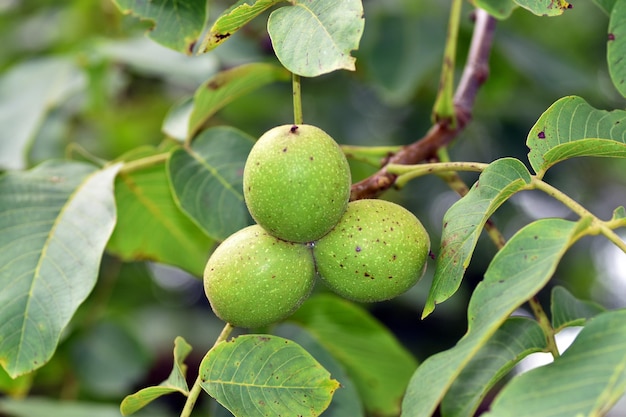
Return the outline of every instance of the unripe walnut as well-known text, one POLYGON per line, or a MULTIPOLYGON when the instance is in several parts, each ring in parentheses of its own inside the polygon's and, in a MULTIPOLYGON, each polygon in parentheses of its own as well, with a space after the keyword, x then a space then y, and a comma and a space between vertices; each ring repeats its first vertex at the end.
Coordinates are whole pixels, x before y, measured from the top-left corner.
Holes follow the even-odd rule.
POLYGON ((297 242, 311 242, 323 236, 337 223, 345 211, 349 200, 351 181, 350 169, 344 154, 336 142, 327 134, 319 128, 308 125, 284 125, 273 128, 260 137, 249 154, 244 170, 243 178, 244 198, 250 213, 256 222, 275 236, 288 241, 297 242))
POLYGON ((207 263, 204 273, 204 288, 213 310, 218 317, 234 326, 249 328, 265 326, 281 320, 292 314, 309 295, 314 285, 316 275, 311 249, 306 245, 284 241, 272 236, 259 225, 253 225, 236 232, 218 246, 207 263))
POLYGON ((361 302, 375 302, 393 298, 403 293, 416 284, 424 272, 430 248, 430 243, 428 234, 418 219, 402 206, 383 200, 357 200, 349 204, 346 212, 338 224, 326 235, 315 244, 314 253, 318 272, 330 289, 348 299, 361 302))

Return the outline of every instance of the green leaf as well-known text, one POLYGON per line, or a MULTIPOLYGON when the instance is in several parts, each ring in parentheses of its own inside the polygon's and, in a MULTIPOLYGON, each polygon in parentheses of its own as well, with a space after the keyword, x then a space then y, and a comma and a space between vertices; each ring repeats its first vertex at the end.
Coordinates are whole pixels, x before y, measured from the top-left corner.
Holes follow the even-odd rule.
POLYGON ((534 14, 540 16, 557 16, 562 14, 566 10, 572 8, 572 5, 565 0, 514 0, 518 5, 528 10, 534 14))
POLYGON ((610 76, 615 88, 619 91, 622 96, 626 97, 626 69, 623 64, 626 56, 626 0, 617 0, 614 5, 611 11, 610 16, 608 32, 607 57, 610 76))
MULTIPOLYGON (((93 403, 68 401, 60 401, 47 398, 29 397, 22 400, 9 399, 7 398, 0 399, 0 412, 4 415, 12 417, 115 417, 119 417, 120 413, 118 407, 112 404, 93 403)), ((137 414, 137 417, 171 417, 171 415, 160 411, 150 410, 149 412, 137 414)))
POLYGON ((518 6, 513 0, 473 0, 473 3, 478 7, 483 9, 493 16, 498 19, 505 19, 509 17, 512 13, 518 6))
POLYGON ((236 129, 227 127, 217 127, 203 131, 193 142, 191 147, 178 149, 171 154, 167 165, 168 171, 176 202, 183 211, 208 235, 217 240, 223 240, 233 233, 252 223, 243 195, 243 171, 247 157, 254 143, 253 138, 236 129))
POLYGON ((425 317, 433 311, 436 304, 445 301, 457 291, 467 268, 484 225, 491 215, 509 198, 517 192, 524 189, 531 181, 530 174, 527 169, 519 160, 511 158, 504 158, 493 162, 482 172, 477 182, 473 185, 468 194, 454 204, 445 214, 443 220, 443 230, 434 278, 422 316, 425 317))
POLYGON ((70 96, 83 90, 86 85, 86 78, 84 72, 71 60, 64 58, 44 58, 25 62, 15 66, 3 74, 0 80, 0 142, 0 169, 22 169, 26 166, 28 147, 38 132, 48 113, 54 108, 62 103, 70 96))
POLYGON ((590 320, 567 350, 551 364, 537 368, 516 377, 501 391, 492 404, 491 412, 487 413, 485 417, 527 417, 541 417, 604 416, 626 391, 626 309, 603 313, 590 320))
POLYGON ((587 230, 590 221, 586 218, 578 222, 573 222, 561 219, 551 218, 536 221, 519 230, 495 256, 487 269, 484 280, 477 286, 470 300, 468 308, 468 332, 453 348, 431 356, 418 367, 411 380, 403 401, 403 417, 430 417, 440 401, 461 372, 514 310, 533 296, 548 283, 566 250, 587 230))
POLYGON ((218 17, 213 25, 206 35, 200 48, 200 52, 207 52, 216 47, 226 40, 242 27, 260 14, 274 5, 285 0, 254 0, 253 4, 249 4, 249 0, 239 0, 232 6, 225 11, 218 17))
POLYGON ((54 352, 62 332, 77 309, 91 291, 96 282, 103 251, 115 224, 115 207, 113 197, 113 180, 121 165, 115 165, 100 171, 88 164, 51 161, 25 172, 10 172, 0 178, 0 336, 0 363, 13 378, 45 365, 54 352))
POLYGON ((552 326, 556 332, 565 327, 572 326, 581 326, 589 319, 606 310, 601 306, 592 302, 577 299, 563 287, 557 286, 552 291, 551 298, 551 306, 552 326))
POLYGON ((528 157, 532 167, 536 171, 539 178, 543 177, 548 168, 559 162, 570 158, 583 156, 612 157, 626 158, 626 112, 621 110, 607 111, 594 109, 580 97, 570 96, 558 100, 544 112, 529 132, 526 144, 530 150, 528 157))
POLYGON ((355 384, 368 414, 383 416, 397 415, 402 397, 407 384, 418 362, 399 342, 388 329, 376 320, 364 309, 348 301, 331 294, 324 294, 312 297, 304 303, 296 313, 288 319, 301 325, 342 364, 355 384))
POLYGON ((610 14, 617 0, 593 0, 593 2, 597 4, 607 15, 611 15, 610 14))
MULTIPOLYGON (((160 158, 154 162, 145 164, 132 170, 124 170, 118 175, 115 185, 115 196, 118 209, 118 223, 106 249, 124 260, 151 260, 179 267, 201 277, 210 251, 215 242, 204 234, 177 206, 171 194, 164 158, 160 158)), ((164 155, 149 147, 139 148, 124 156, 123 160, 137 164, 164 155)))
POLYGON ((204 25, 206 13, 206 0, 154 0, 150 1, 136 0, 112 0, 124 14, 132 14, 144 20, 151 20, 155 25, 149 33, 150 38, 162 45, 186 54, 191 55, 204 25))
POLYGON ((294 342, 280 337, 268 335, 244 335, 216 345, 204 358, 200 366, 201 387, 237 417, 257 417, 288 415, 309 416, 314 417, 320 415, 329 405, 333 395, 339 384, 307 351, 294 342))
POLYGON ((363 417, 365 414, 361 400, 354 384, 341 365, 314 337, 312 334, 305 329, 297 325, 288 323, 283 323, 273 330, 276 335, 290 339, 297 343, 313 356, 324 368, 328 370, 341 385, 341 389, 337 390, 334 395, 330 405, 323 414, 324 417, 363 417))
POLYGON ((251 63, 220 72, 208 80, 195 91, 193 110, 190 117, 188 134, 191 138, 201 129, 204 123, 219 110, 237 98, 247 94, 261 87, 276 81, 290 81, 290 74, 282 68, 271 64, 259 63, 251 63))
POLYGON ((613 221, 617 221, 626 218, 626 210, 622 205, 614 210, 612 218, 613 221))
POLYGON ((186 380, 187 366, 184 362, 192 349, 190 345, 180 336, 175 339, 174 350, 174 362, 172 371, 167 379, 157 386, 148 387, 124 398, 120 406, 120 411, 123 416, 127 416, 136 412, 154 400, 164 395, 176 392, 180 392, 187 397, 189 390, 186 380))
POLYGON ((291 72, 302 76, 313 77, 341 69, 355 71, 355 58, 351 56, 351 51, 357 50, 364 27, 363 7, 360 0, 318 0, 300 1, 296 0, 294 5, 275 10, 270 16, 268 22, 268 30, 275 53, 282 64, 291 72))
POLYGON ((441 409, 442 415, 449 417, 472 417, 484 398, 492 387, 500 380, 522 359, 531 353, 544 351, 546 347, 546 339, 543 331, 536 321, 520 317, 515 317, 507 319, 491 338, 477 353, 458 376, 443 399, 441 409))

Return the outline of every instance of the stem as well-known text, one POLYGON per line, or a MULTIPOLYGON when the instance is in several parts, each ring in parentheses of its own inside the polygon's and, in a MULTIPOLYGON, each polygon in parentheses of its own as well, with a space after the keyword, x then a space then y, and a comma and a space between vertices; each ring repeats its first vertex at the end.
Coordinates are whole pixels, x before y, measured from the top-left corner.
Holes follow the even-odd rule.
POLYGON ((605 223, 600 227, 600 232, 625 253, 626 253, 626 242, 618 235, 605 223))
POLYGON ((434 105, 432 114, 434 122, 445 121, 449 122, 451 127, 456 127, 456 115, 453 101, 454 83, 454 75, 460 18, 463 0, 453 0, 449 18, 448 30, 444 54, 443 64, 440 78, 438 95, 434 105))
POLYGON ((441 179, 447 183, 447 185, 461 197, 463 197, 469 192, 469 188, 467 185, 459 175, 457 171, 449 171, 451 172, 437 174, 441 179))
MULTIPOLYGON (((624 219, 604 221, 603 222, 577 202, 559 190, 537 178, 533 176, 532 187, 545 192, 565 205, 582 218, 585 217, 591 217, 595 227, 597 234, 602 234, 607 238, 625 253, 626 253, 626 243, 611 229, 619 227, 624 225, 624 219)), ((594 234, 592 231, 590 234, 594 234)))
POLYGON ((554 359, 558 358, 560 355, 556 343, 554 330, 543 308, 535 296, 529 300, 530 306, 536 318, 546 337, 548 351, 551 353, 554 359))
POLYGON ((398 176, 395 182, 397 187, 402 187, 409 181, 415 178, 426 175, 436 173, 446 173, 458 171, 481 172, 489 165, 484 163, 466 162, 441 162, 437 163, 432 163, 412 165, 392 164, 386 165, 387 172, 398 176))
MULTIPOLYGON (((484 10, 476 9, 475 14, 475 25, 468 57, 454 97, 456 126, 452 127, 445 120, 434 124, 422 138, 404 148, 387 160, 388 164, 416 164, 435 156, 438 149, 445 146, 459 134, 471 120, 473 106, 478 92, 482 84, 486 81, 488 74, 488 61, 493 42, 493 37, 497 21, 484 10)), ((394 185, 397 175, 387 171, 387 165, 380 170, 367 178, 352 185, 350 200, 368 198, 375 198, 394 185)))
POLYGON ((340 145, 342 149, 345 154, 354 154, 359 155, 374 156, 382 158, 387 156, 391 153, 396 152, 401 149, 401 146, 394 145, 388 146, 364 146, 344 145, 340 145))
POLYGON ((74 142, 72 142, 67 145, 65 152, 66 159, 71 159, 72 154, 75 153, 81 156, 87 160, 101 167, 105 166, 107 162, 106 160, 99 158, 92 154, 86 149, 82 146, 74 142))
POLYGON ((386 158, 388 158, 396 152, 401 149, 401 146, 363 146, 341 145, 341 148, 346 157, 350 159, 363 162, 378 168, 383 164, 386 158))
MULTIPOLYGON (((202 392, 201 381, 200 375, 199 374, 188 394, 186 402, 182 411, 181 412, 180 417, 190 417, 193 409, 198 398, 200 393, 202 392)), ((213 347, 217 346, 218 344, 227 339, 233 330, 233 326, 227 323, 222 330, 220 334, 214 344, 213 347)))
POLYGON ((292 72, 292 80, 293 100, 294 120, 294 124, 298 125, 303 124, 303 116, 301 96, 301 83, 300 76, 292 72))
POLYGON ((544 182, 536 177, 532 177, 531 187, 542 191, 551 196, 562 203, 575 213, 582 218, 587 217, 592 217, 596 221, 598 220, 594 215, 577 202, 563 192, 547 183, 544 182))
POLYGON ((124 165, 121 169, 119 173, 121 174, 125 174, 151 167, 164 162, 167 160, 170 154, 171 153, 167 152, 146 157, 142 158, 132 161, 124 163, 124 165))
POLYGON ((487 232, 489 237, 492 241, 498 250, 503 248, 506 244, 506 240, 502 234, 499 230, 495 225, 491 219, 488 219, 484 226, 485 231, 487 232))

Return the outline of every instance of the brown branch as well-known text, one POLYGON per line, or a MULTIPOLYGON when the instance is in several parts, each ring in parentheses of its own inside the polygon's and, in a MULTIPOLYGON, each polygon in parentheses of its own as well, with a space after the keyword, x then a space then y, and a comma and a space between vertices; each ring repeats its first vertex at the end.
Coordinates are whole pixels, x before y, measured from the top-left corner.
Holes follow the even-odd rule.
POLYGON ((471 120, 474 102, 481 85, 486 81, 489 72, 488 61, 493 42, 496 20, 485 11, 477 9, 475 13, 475 26, 467 61, 454 97, 454 101, 456 112, 456 125, 452 127, 449 121, 443 120, 432 126, 425 136, 412 144, 408 145, 385 161, 385 165, 378 172, 367 178, 352 185, 351 194, 351 200, 370 198, 375 198, 394 185, 397 176, 386 171, 386 164, 416 164, 434 157, 438 149, 444 147, 458 135, 471 120))

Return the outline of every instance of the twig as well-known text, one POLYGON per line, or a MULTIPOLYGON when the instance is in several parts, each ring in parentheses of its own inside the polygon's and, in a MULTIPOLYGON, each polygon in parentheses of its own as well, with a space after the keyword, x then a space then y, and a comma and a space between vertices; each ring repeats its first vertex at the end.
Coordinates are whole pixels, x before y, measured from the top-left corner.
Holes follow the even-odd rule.
MULTIPOLYGON (((197 400, 199 396, 202 391, 201 380, 201 375, 199 374, 194 383, 188 394, 186 402, 182 411, 181 412, 180 417, 190 417, 197 400)), ((226 340, 230 335, 234 328, 230 324, 226 324, 214 344, 213 347, 226 340)))
POLYGON ((375 198, 394 185, 397 175, 388 173, 386 169, 386 164, 416 164, 433 157, 438 149, 446 145, 460 133, 471 120, 472 110, 478 90, 488 77, 488 60, 493 42, 496 20, 485 11, 477 9, 475 13, 475 27, 467 61, 463 73, 456 91, 454 101, 456 113, 456 127, 450 126, 449 121, 443 120, 433 125, 426 135, 414 143, 405 147, 387 160, 385 165, 377 172, 371 176, 357 183, 353 184, 351 192, 351 200, 367 198, 375 198))

